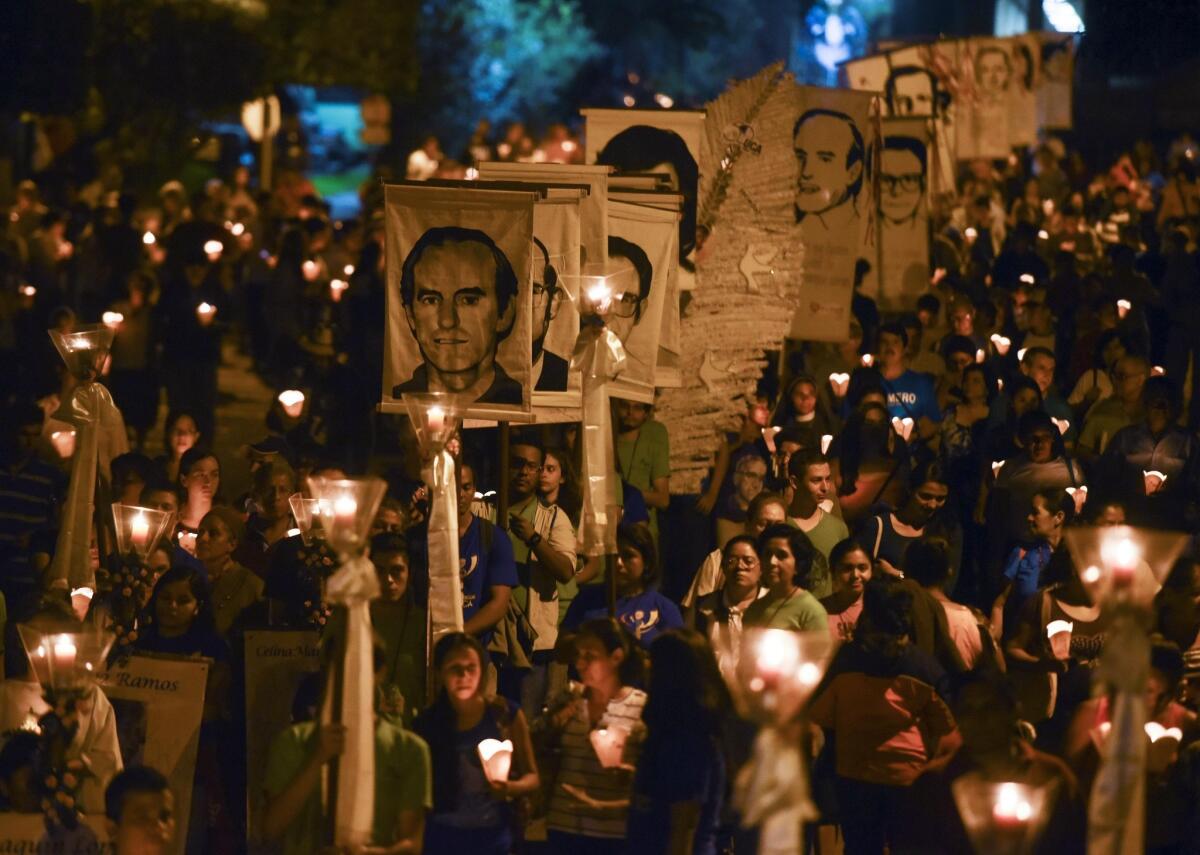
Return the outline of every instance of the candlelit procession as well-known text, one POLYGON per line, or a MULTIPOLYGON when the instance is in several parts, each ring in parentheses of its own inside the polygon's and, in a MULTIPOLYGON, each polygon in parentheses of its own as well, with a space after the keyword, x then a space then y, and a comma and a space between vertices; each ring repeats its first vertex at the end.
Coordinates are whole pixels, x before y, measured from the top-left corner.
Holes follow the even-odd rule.
POLYGON ((1192 0, 661 0, 12 0, 0 13, 8 86, 0 88, 0 495, 0 852, 138 855, 1071 855, 1200 855, 1200 46, 1200 7, 1192 0))

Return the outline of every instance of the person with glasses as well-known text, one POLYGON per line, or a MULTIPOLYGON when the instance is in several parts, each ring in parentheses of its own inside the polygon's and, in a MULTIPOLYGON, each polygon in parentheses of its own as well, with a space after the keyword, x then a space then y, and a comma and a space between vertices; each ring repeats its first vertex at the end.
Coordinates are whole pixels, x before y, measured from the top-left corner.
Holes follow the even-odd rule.
POLYGON ((748 607, 766 594, 766 589, 761 586, 762 566, 756 550, 755 537, 749 534, 740 534, 728 541, 722 551, 721 561, 725 577, 724 585, 700 598, 694 610, 689 612, 687 619, 690 625, 708 638, 722 672, 731 673, 736 670, 741 643, 743 615, 748 607))
POLYGON ((628 343, 629 337, 640 321, 648 301, 654 276, 653 267, 646 252, 639 246, 623 238, 610 235, 608 239, 608 250, 610 267, 609 278, 616 292, 610 312, 605 321, 606 325, 614 332, 623 344, 628 343), (635 292, 632 287, 636 281, 637 287, 635 292))
POLYGON ((558 272, 552 264, 547 246, 535 236, 534 271, 532 291, 533 308, 532 313, 532 375, 535 391, 567 391, 569 360, 543 348, 551 323, 556 317, 563 298, 563 292, 558 280, 558 272), (539 257, 542 262, 539 275, 538 270, 539 257))
POLYGON ((886 135, 884 139, 880 170, 880 212, 886 222, 892 226, 905 226, 916 229, 918 216, 925 194, 927 163, 927 151, 923 141, 910 137, 886 135))
POLYGON ((722 506, 717 510, 716 521, 717 545, 722 546, 743 529, 751 501, 763 491, 768 469, 766 460, 756 454, 745 454, 738 459, 732 477, 733 487, 722 506))
POLYGON ((1096 403, 1086 415, 1078 445, 1080 453, 1089 456, 1103 454, 1110 440, 1123 428, 1136 423, 1142 417, 1142 405, 1143 391, 1150 374, 1150 366, 1145 357, 1137 354, 1128 354, 1117 362, 1113 375, 1114 387, 1113 395, 1096 403))

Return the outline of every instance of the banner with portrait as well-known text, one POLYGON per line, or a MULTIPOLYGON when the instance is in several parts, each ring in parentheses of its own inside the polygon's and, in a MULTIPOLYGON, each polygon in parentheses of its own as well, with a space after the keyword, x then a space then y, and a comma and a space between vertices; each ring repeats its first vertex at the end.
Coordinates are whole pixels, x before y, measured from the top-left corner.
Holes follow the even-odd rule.
POLYGON ((587 194, 577 190, 549 188, 546 196, 535 204, 533 224, 534 240, 532 275, 532 331, 533 403, 535 420, 540 423, 578 421, 582 392, 580 371, 570 371, 570 363, 580 326, 579 306, 581 205, 587 194))
POLYGON ((655 375, 664 307, 673 266, 677 263, 678 224, 675 213, 647 206, 609 200, 608 205, 608 263, 605 269, 608 282, 613 291, 613 304, 605 323, 625 345, 626 361, 624 370, 609 387, 612 396, 654 404, 655 375))
POLYGON ((586 162, 612 166, 618 173, 666 173, 669 177, 668 188, 684 196, 679 227, 678 291, 685 292, 693 289, 695 274, 696 218, 701 145, 704 134, 705 113, 701 111, 586 108, 580 111, 586 121, 586 162))
POLYGON ((956 101, 955 127, 956 131, 956 155, 959 160, 1005 158, 1011 153, 1013 133, 1010 123, 1012 90, 1015 85, 1014 62, 1009 39, 973 38, 960 42, 960 67, 967 85, 956 101))
POLYGON ((517 163, 487 161, 479 164, 480 179, 487 180, 540 184, 587 185, 590 191, 580 204, 580 265, 595 264, 602 268, 606 261, 607 233, 608 222, 606 214, 609 166, 544 163, 517 163))
POLYGON ((1011 146, 1030 146, 1036 144, 1038 139, 1038 93, 1041 86, 1041 40, 1036 34, 1024 34, 1007 38, 1012 61, 1013 79, 1009 91, 1009 129, 1011 146))
POLYGON ((68 830, 59 826, 49 829, 42 813, 22 813, 0 812, 0 853, 26 853, 30 855, 106 855, 113 851, 108 837, 106 817, 101 814, 86 814, 75 829, 68 830))
POLYGON ((848 334, 851 302, 858 260, 874 258, 877 235, 875 158, 878 150, 878 115, 875 94, 850 90, 809 87, 788 87, 789 99, 794 118, 791 133, 793 162, 786 173, 792 178, 792 238, 802 250, 799 302, 793 315, 789 337, 813 341, 844 341, 848 334))
POLYGON ((465 414, 468 419, 529 420, 532 402, 531 275, 534 206, 538 192, 478 192, 470 189, 436 186, 386 185, 387 320, 381 409, 403 413, 402 395, 406 392, 447 391, 461 394, 472 401, 465 414))
POLYGON ((875 256, 869 259, 871 268, 864 278, 862 293, 876 300, 881 311, 909 311, 918 297, 929 289, 929 268, 928 175, 933 153, 932 120, 919 118, 887 118, 882 121, 883 138, 879 160, 879 239, 875 256))
MULTIPOLYGON (((148 765, 166 776, 174 797, 176 828, 173 852, 183 853, 187 839, 193 784, 196 771, 199 736, 210 664, 208 660, 158 657, 134 655, 123 664, 98 675, 98 683, 113 706, 124 766, 148 765)), ((206 758, 206 762, 220 762, 220 758, 206 758)))
POLYGON ((1073 84, 1076 37, 1071 34, 1040 32, 1041 82, 1037 92, 1038 125, 1044 129, 1069 129, 1073 127, 1073 84))
POLYGON ((277 735, 293 723, 292 710, 297 689, 306 677, 320 670, 319 634, 313 631, 271 630, 249 630, 244 634, 247 761, 247 827, 248 841, 253 849, 261 843, 261 827, 265 777, 269 748, 277 735))

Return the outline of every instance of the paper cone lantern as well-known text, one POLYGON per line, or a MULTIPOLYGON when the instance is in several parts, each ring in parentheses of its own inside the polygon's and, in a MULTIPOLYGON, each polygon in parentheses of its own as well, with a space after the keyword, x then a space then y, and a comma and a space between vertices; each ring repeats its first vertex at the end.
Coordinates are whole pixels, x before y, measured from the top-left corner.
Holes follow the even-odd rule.
POLYGON ((94 382, 101 374, 114 337, 113 330, 102 324, 80 326, 76 331, 66 333, 50 329, 49 334, 53 341, 70 374, 82 383, 94 382))
POLYGON ((113 503, 112 508, 118 549, 121 555, 132 554, 143 560, 153 551, 162 537, 169 531, 174 519, 172 512, 118 503, 113 503))
POLYGON ((780 629, 751 629, 744 633, 736 671, 724 675, 743 714, 765 723, 780 723, 791 719, 807 700, 822 678, 834 651, 834 643, 827 632, 803 633, 780 629))
POLYGON ((114 639, 113 635, 94 626, 72 627, 60 629, 44 628, 29 624, 18 624, 18 632, 38 682, 47 690, 64 691, 79 690, 94 682, 96 674, 101 671, 114 639))
POLYGON ((295 493, 289 497, 289 503, 293 517, 296 523, 297 530, 305 545, 311 545, 314 541, 323 539, 324 533, 320 523, 319 504, 317 499, 305 497, 300 493, 295 493))
POLYGON ((994 334, 989 338, 995 348, 998 355, 1003 356, 1007 355, 1011 345, 1011 340, 1007 337, 998 334, 994 334))
POLYGON ((1186 533, 1119 526, 1067 528, 1064 535, 1081 580, 1091 593, 1094 603, 1113 597, 1131 600, 1140 605, 1148 605, 1155 595, 1188 541, 1186 533))
POLYGON ((914 426, 914 420, 910 417, 893 417, 892 421, 892 425, 897 434, 906 442, 909 440, 914 426))
POLYGON ((337 553, 344 558, 360 552, 365 548, 370 527, 387 488, 386 482, 377 478, 345 479, 318 478, 309 478, 310 491, 316 499, 321 525, 326 533, 326 540, 337 553))
POLYGON ((952 783, 952 791, 959 813, 975 851, 981 855, 1021 855, 1032 852, 1048 818, 1053 792, 1051 787, 1039 787, 1013 782, 991 782, 974 773, 960 777, 952 783))
POLYGON ((422 458, 427 459, 441 451, 458 428, 470 401, 460 395, 444 392, 428 392, 424 393, 405 393, 402 398, 417 436, 422 458))
POLYGON ((299 418, 303 412, 306 399, 306 397, 302 391, 295 389, 286 389, 276 397, 288 418, 299 418))
POLYGON ((847 393, 850 376, 848 373, 840 372, 830 373, 828 380, 835 397, 840 398, 844 397, 847 393))
POLYGON ((625 744, 628 738, 628 731, 622 728, 600 727, 589 732, 589 739, 602 768, 615 768, 620 766, 623 758, 625 744))
POLYGON ((478 744, 477 750, 487 779, 492 782, 507 781, 512 762, 513 745, 511 740, 500 741, 493 739, 485 739, 478 744))

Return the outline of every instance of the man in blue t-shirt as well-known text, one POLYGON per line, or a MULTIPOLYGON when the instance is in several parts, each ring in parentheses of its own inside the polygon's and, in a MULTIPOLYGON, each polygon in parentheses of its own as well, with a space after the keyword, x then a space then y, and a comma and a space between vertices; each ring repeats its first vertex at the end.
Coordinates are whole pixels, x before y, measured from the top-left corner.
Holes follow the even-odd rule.
POLYGON ((464 632, 474 635, 486 644, 490 639, 493 630, 506 614, 512 589, 519 584, 515 564, 512 544, 507 533, 490 522, 473 514, 470 509, 476 490, 475 468, 469 463, 461 462, 458 466, 459 556, 463 595, 464 632))
POLYGON ((895 323, 881 325, 879 335, 879 368, 887 398, 887 405, 890 415, 894 418, 912 417, 914 424, 913 438, 929 439, 937 433, 941 420, 933 378, 929 375, 911 370, 907 364, 907 352, 908 336, 902 325, 895 323))

